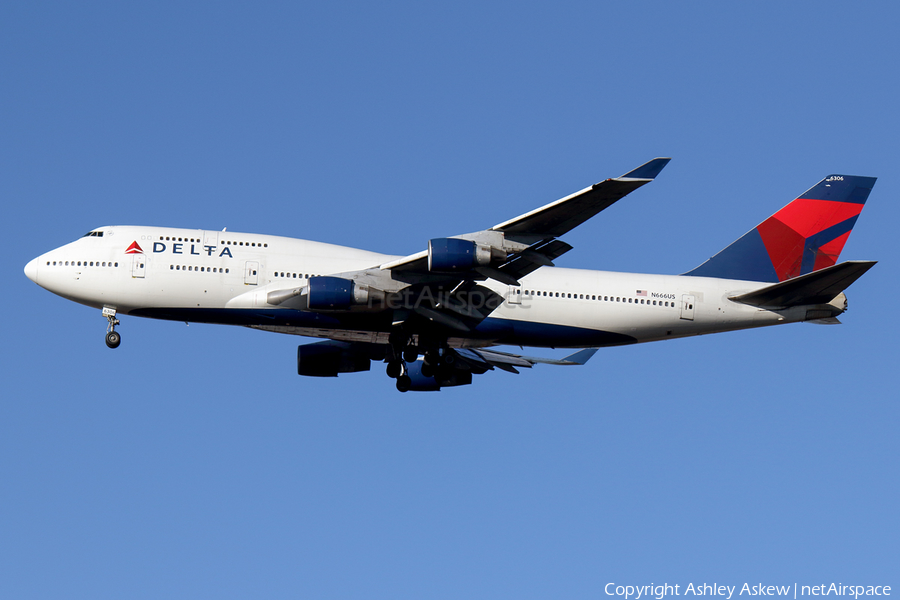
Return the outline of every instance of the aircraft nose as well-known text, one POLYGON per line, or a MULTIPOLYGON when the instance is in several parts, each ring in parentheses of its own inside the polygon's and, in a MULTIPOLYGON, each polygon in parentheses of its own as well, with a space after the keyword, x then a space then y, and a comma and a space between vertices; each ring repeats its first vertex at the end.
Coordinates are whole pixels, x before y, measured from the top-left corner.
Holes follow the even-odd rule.
POLYGON ((39 259, 35 258, 28 262, 24 269, 24 271, 27 277, 34 282, 37 283, 38 277, 38 263, 39 259))

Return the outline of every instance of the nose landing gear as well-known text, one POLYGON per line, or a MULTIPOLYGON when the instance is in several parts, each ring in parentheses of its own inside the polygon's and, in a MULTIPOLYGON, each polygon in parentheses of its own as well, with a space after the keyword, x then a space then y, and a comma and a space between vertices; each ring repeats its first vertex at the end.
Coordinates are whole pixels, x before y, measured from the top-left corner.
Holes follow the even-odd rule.
POLYGON ((102 310, 102 314, 107 318, 108 322, 107 332, 105 341, 107 346, 110 348, 117 348, 121 342, 121 335, 115 331, 115 326, 120 324, 119 319, 116 319, 116 309, 108 307, 104 307, 102 310))

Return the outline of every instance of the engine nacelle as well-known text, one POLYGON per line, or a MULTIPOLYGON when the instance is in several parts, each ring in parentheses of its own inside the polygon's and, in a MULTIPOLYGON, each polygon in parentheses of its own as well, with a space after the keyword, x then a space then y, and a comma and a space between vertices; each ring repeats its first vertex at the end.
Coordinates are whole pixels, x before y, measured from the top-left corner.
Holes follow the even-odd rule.
POLYGON ((365 305, 371 302, 380 302, 384 300, 384 293, 364 285, 360 285, 351 280, 336 277, 324 276, 312 277, 308 280, 306 305, 309 310, 334 311, 347 310, 356 305, 365 305))
POLYGON ((410 391, 438 391, 443 387, 450 387, 464 385, 472 384, 472 373, 468 371, 453 370, 430 377, 424 376, 421 371, 423 363, 422 361, 415 361, 407 364, 407 374, 411 380, 411 384, 410 391))
POLYGON ((428 270, 434 272, 455 272, 468 271, 475 267, 489 265, 492 257, 492 247, 480 244, 473 241, 454 238, 437 238, 429 241, 428 250, 428 270))
POLYGON ((338 342, 320 342, 299 346, 297 361, 299 375, 321 377, 335 377, 340 373, 350 373, 370 370, 371 364, 369 357, 352 352, 344 345, 338 342))

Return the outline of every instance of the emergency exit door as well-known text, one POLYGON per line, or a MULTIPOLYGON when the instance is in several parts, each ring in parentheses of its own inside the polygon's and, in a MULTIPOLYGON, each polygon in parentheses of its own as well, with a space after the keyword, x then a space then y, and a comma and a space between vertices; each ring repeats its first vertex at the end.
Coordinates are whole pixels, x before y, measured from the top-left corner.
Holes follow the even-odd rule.
POLYGON ((144 278, 146 269, 146 260, 144 254, 132 254, 132 277, 137 278, 144 278))
POLYGON ((681 319, 694 321, 694 310, 695 296, 686 294, 682 296, 681 319))
POLYGON ((259 263, 256 261, 245 261, 244 278, 244 285, 257 285, 258 281, 258 273, 259 263))

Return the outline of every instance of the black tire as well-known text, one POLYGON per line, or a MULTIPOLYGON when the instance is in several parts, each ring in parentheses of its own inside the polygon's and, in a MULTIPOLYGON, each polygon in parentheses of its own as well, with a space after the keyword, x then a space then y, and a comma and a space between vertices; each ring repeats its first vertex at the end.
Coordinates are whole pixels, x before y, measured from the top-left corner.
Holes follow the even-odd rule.
POLYGON ((457 358, 456 354, 452 351, 447 350, 443 356, 441 361, 443 365, 450 366, 455 365, 457 358))
POLYGON ((408 363, 417 361, 418 356, 418 349, 412 346, 407 346, 403 351, 403 359, 408 363))
POLYGON ((430 363, 423 361, 420 371, 423 377, 432 377, 434 374, 434 368, 430 363))
POLYGON ((117 348, 121 342, 121 338, 120 334, 114 331, 112 331, 107 333, 106 338, 106 345, 110 348, 117 348))
POLYGON ((402 375, 397 378, 396 385, 398 391, 404 393, 410 390, 412 383, 411 378, 407 375, 402 375))
POLYGON ((394 378, 398 378, 402 373, 402 363, 399 361, 390 361, 387 363, 386 372, 387 376, 394 378))

